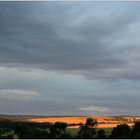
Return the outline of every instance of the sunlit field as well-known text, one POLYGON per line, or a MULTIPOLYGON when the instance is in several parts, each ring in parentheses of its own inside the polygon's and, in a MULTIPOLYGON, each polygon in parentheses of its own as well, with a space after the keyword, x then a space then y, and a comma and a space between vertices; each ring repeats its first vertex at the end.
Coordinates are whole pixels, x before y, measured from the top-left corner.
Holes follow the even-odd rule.
MULTIPOLYGON (((127 123, 130 127, 131 126, 134 124, 132 120, 134 118, 132 117, 120 117, 122 118, 117 117, 101 116, 94 116, 92 117, 98 121, 97 129, 98 128, 111 128, 115 127, 119 124, 127 123)), ((54 123, 60 121, 60 122, 64 122, 70 124, 69 128, 79 128, 79 125, 77 125, 81 123, 83 124, 87 121, 85 120, 89 117, 50 117, 46 118, 37 118, 29 119, 29 121, 34 122, 47 122, 54 123)))

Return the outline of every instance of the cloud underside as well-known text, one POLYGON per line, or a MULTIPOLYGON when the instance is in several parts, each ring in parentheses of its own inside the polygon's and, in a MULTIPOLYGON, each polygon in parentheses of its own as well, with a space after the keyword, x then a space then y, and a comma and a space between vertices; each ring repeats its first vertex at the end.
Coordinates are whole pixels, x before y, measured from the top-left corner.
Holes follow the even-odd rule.
POLYGON ((55 115, 59 114, 64 115, 72 114, 81 115, 93 113, 98 114, 105 114, 113 113, 119 114, 123 113, 130 114, 138 114, 140 105, 139 100, 140 70, 140 38, 140 3, 138 2, 84 2, 4 2, 0 2, 0 112, 5 113, 25 113, 55 115))
POLYGON ((109 113, 110 111, 110 109, 105 107, 89 106, 87 107, 78 108, 80 109, 78 110, 85 111, 96 113, 103 113, 101 112, 105 113, 109 113))
POLYGON ((0 98, 2 99, 13 100, 17 101, 15 100, 22 100, 20 101, 26 100, 24 101, 35 99, 39 97, 39 93, 30 91, 28 91, 22 90, 24 91, 20 90, 16 90, 4 89, 0 89, 0 98))
POLYGON ((42 70, 61 71, 76 74, 83 75, 91 79, 104 79, 108 80, 113 79, 120 79, 139 80, 140 76, 139 67, 140 52, 139 45, 140 44, 139 37, 140 32, 139 7, 139 3, 134 3, 131 5, 128 3, 117 4, 107 3, 79 3, 73 2, 67 3, 61 2, 55 3, 41 2, 43 3, 33 2, 28 3, 24 2, 20 3, 16 2, 11 3, 1 2, 0 9, 0 17, 1 21, 0 26, 1 27, 0 32, 0 64, 6 66, 17 67, 30 67, 44 69, 42 70), (120 11, 117 10, 119 7, 120 11))
POLYGON ((57 73, 35 69, 19 68, 12 68, 0 67, 0 112, 4 114, 30 114, 53 115, 112 115, 116 114, 131 115, 133 114, 138 115, 139 111, 139 104, 140 106, 139 99, 140 98, 139 91, 139 82, 135 81, 131 82, 126 80, 127 81, 106 82, 99 80, 87 80, 81 76, 69 75, 65 73, 57 73))

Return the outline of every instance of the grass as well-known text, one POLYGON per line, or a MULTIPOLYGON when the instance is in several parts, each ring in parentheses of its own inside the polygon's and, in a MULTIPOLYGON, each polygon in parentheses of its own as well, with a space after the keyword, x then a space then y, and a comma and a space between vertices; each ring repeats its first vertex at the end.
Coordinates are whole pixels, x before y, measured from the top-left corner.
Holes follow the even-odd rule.
MULTIPOLYGON (((106 135, 109 136, 111 133, 113 129, 114 128, 103 128, 103 130, 104 130, 106 135)), ((97 130, 99 130, 98 128, 97 130)))
POLYGON ((66 131, 73 135, 76 135, 78 133, 79 129, 80 128, 67 128, 66 131))
MULTIPOLYGON (((68 132, 73 135, 76 135, 79 130, 79 128, 67 128, 67 132, 68 132)), ((108 137, 111 133, 113 128, 102 128, 105 132, 105 133, 108 137)), ((97 132, 99 129, 101 128, 97 128, 97 132)))

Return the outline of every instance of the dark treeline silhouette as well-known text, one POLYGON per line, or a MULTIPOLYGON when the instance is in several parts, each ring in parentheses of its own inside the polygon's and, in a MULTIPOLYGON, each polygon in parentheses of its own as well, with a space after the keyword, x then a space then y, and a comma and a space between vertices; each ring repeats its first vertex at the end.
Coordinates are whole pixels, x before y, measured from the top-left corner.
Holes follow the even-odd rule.
POLYGON ((130 127, 126 124, 122 124, 118 125, 111 130, 113 131, 109 134, 104 130, 106 129, 97 129, 98 121, 92 118, 88 118, 85 124, 81 124, 77 133, 73 134, 67 129, 68 124, 63 122, 57 122, 53 124, 47 123, 42 123, 22 122, 10 122, 4 121, 6 122, 0 122, 0 138, 3 139, 10 139, 14 138, 27 139, 123 139, 140 138, 140 122, 136 122, 135 121, 134 126, 130 127))
POLYGON ((92 139, 90 138, 94 138, 94 136, 96 133, 96 131, 94 127, 95 126, 97 125, 97 121, 91 118, 89 118, 87 119, 85 124, 80 126, 80 129, 77 135, 79 139, 80 138, 84 138, 84 139, 88 138, 92 139))

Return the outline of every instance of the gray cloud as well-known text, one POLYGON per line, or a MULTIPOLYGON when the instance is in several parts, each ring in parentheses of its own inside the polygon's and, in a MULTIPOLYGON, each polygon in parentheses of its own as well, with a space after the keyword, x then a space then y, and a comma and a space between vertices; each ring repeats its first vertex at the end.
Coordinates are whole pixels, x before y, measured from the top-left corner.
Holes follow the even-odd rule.
POLYGON ((89 113, 84 109, 90 109, 90 110, 104 107, 113 110, 115 110, 114 113, 129 113, 137 114, 139 107, 138 100, 140 74, 139 70, 140 66, 139 60, 140 60, 139 38, 140 34, 140 2, 98 2, 15 2, 0 2, 0 86, 0 99, 0 111, 2 112, 33 113, 38 112, 38 114, 56 114, 60 113, 61 115, 80 114, 89 113), (32 96, 35 101, 28 102, 21 99, 23 94, 27 95, 27 93, 38 93, 39 97, 35 95, 32 96), (17 97, 16 102, 9 100, 10 96, 17 97), (83 113, 80 112, 79 108, 84 108, 83 113), (46 112, 43 106, 47 106, 46 112), (19 99, 21 104, 18 107, 19 99), (5 105, 5 109, 1 107, 5 105))
MULTIPOLYGON (((28 4, 25 2, 1 2, 0 11, 1 24, 0 22, 1 31, 0 35, 1 39, 0 52, 0 63, 4 65, 15 65, 19 66, 21 65, 56 71, 65 71, 71 73, 71 70, 77 74, 81 74, 93 78, 113 79, 122 78, 135 79, 132 72, 136 70, 135 65, 131 73, 131 63, 140 63, 134 58, 131 59, 131 55, 138 53, 139 49, 138 47, 139 41, 135 38, 139 36, 139 32, 134 30, 139 28, 139 3, 132 4, 126 3, 112 4, 114 3, 105 3, 101 4, 92 2, 93 3, 74 3, 70 2, 69 4, 64 3, 34 2, 29 2, 28 4), (127 4, 127 8, 122 7, 127 4), (120 8, 119 13, 117 8, 120 8), (133 52, 131 51, 133 46, 133 52), (127 57, 129 53, 130 57, 127 57)), ((138 71, 138 78, 140 74, 138 71)))

